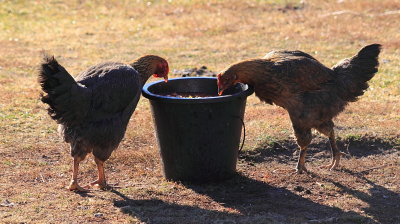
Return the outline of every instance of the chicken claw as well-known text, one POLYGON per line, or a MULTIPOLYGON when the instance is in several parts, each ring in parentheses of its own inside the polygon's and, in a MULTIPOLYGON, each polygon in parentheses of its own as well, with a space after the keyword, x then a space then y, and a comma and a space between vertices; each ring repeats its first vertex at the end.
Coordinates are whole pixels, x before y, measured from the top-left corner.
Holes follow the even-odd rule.
POLYGON ((303 171, 307 173, 308 171, 305 166, 306 165, 300 165, 298 164, 295 170, 294 174, 302 174, 303 172, 303 171))
POLYGON ((79 186, 77 182, 73 181, 72 180, 68 188, 70 191, 83 192, 89 192, 89 190, 81 187, 82 186, 79 186))
POLYGON ((107 190, 111 189, 111 186, 105 183, 107 182, 104 181, 103 181, 98 180, 94 181, 84 187, 90 188, 92 187, 103 190, 107 190))
POLYGON ((346 154, 347 153, 340 152, 339 154, 335 155, 332 159, 332 160, 331 164, 327 165, 320 166, 320 168, 324 168, 327 169, 332 170, 336 169, 339 165, 340 164, 340 160, 341 156, 345 156, 346 154))

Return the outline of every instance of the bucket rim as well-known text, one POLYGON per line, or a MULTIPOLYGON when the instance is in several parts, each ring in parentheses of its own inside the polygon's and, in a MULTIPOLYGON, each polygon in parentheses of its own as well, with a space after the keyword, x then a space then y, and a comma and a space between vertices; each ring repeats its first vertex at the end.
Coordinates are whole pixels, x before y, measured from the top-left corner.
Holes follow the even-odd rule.
MULTIPOLYGON (((150 100, 157 101, 169 102, 174 103, 210 103, 230 101, 240 97, 246 97, 254 93, 254 88, 247 84, 241 83, 239 84, 245 85, 246 89, 243 91, 234 94, 228 95, 208 97, 194 98, 185 98, 168 96, 160 95, 150 92, 149 89, 152 86, 157 84, 164 83, 164 80, 158 80, 160 81, 155 81, 144 85, 142 89, 142 93, 144 97, 150 100)), ((216 77, 180 77, 178 78, 173 78, 168 80, 168 82, 172 82, 181 80, 194 79, 204 80, 206 79, 218 81, 216 77)))

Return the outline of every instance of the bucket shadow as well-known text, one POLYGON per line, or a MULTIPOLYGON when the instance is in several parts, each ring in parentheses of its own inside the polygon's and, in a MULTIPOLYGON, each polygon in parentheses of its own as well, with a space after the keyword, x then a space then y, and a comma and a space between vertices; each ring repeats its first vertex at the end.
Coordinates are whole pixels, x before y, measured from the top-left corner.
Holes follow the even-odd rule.
MULTIPOLYGON (((285 140, 273 142, 266 142, 262 143, 257 147, 254 150, 242 152, 239 156, 239 158, 245 161, 259 163, 269 161, 276 161, 280 163, 286 163, 289 161, 297 161, 298 151, 298 147, 294 139, 289 139, 285 140)), ((397 149, 399 151, 400 146, 393 141, 369 136, 365 136, 356 139, 352 138, 347 139, 337 138, 337 144, 340 150, 349 154, 348 156, 359 158, 380 154, 390 153, 397 149)), ((330 148, 328 139, 323 137, 315 137, 309 146, 307 151, 309 156, 306 158, 309 160, 318 160, 322 158, 330 159, 330 148)))
POLYGON ((120 209, 121 212, 128 214, 141 223, 154 224, 165 224, 188 223, 198 224, 205 223, 218 223, 218 221, 228 221, 236 220, 239 215, 204 209, 194 206, 182 205, 166 202, 156 198, 141 200, 132 199, 117 190, 112 190, 112 192, 121 197, 121 200, 114 201, 114 206, 120 209))
POLYGON ((111 191, 122 199, 114 201, 114 206, 118 207, 123 212, 130 215, 141 222, 150 223, 352 223, 361 221, 364 223, 376 223, 372 220, 353 212, 346 212, 340 209, 319 204, 295 194, 284 188, 273 187, 263 182, 248 178, 239 174, 229 180, 224 182, 205 185, 197 185, 182 183, 187 187, 199 194, 206 195, 223 207, 230 211, 237 211, 234 213, 222 211, 209 210, 194 206, 182 205, 167 202, 157 199, 139 200, 133 199, 115 190, 111 191))

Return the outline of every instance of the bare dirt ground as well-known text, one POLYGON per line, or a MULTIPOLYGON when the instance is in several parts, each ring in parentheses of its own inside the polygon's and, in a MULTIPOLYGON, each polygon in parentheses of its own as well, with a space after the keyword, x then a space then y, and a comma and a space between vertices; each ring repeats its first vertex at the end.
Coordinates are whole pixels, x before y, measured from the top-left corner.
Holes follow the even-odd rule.
MULTIPOLYGON (((338 171, 328 172, 314 167, 317 163, 313 164, 309 174, 301 175, 290 174, 288 162, 295 163, 292 155, 294 146, 292 142, 284 142, 252 152, 243 153, 240 157, 239 168, 240 173, 232 179, 218 184, 199 185, 181 184, 186 188, 191 190, 192 194, 175 195, 171 198, 164 194, 161 199, 141 199, 136 196, 122 194, 118 190, 112 191, 122 199, 114 201, 114 205, 120 208, 124 212, 152 223, 286 223, 400 223, 399 204, 399 163, 398 159, 399 151, 389 144, 373 138, 368 138, 361 141, 350 142, 349 151, 352 155, 344 161, 344 167, 338 171), (185 205, 185 201, 198 201, 195 206, 177 205, 174 200, 185 205), (193 220, 186 220, 189 215, 193 220)), ((317 152, 326 145, 322 139, 312 145, 312 154, 317 152)), ((327 162, 325 153, 318 153, 310 161, 321 160, 327 162)))
MULTIPOLYGON (((94 191, 83 194, 72 193, 65 188, 68 183, 68 172, 61 172, 53 167, 68 166, 66 162, 71 160, 62 149, 42 149, 38 154, 2 152, 1 156, 14 164, 3 171, 2 198, 0 209, 1 221, 7 223, 21 222, 72 223, 101 222, 108 223, 299 223, 400 223, 399 209, 400 191, 399 146, 393 142, 372 137, 339 141, 340 147, 348 150, 349 155, 343 159, 341 168, 335 171, 328 171, 317 167, 329 162, 327 139, 317 137, 311 146, 307 164, 310 172, 302 175, 292 174, 297 157, 295 141, 291 140, 269 143, 252 151, 245 151, 240 154, 238 165, 238 175, 224 182, 199 185, 164 181, 156 148, 150 152, 119 150, 107 166, 110 182, 116 186, 111 191, 94 191), (130 158, 137 157, 142 153, 146 153, 141 162, 133 162, 130 158), (37 163, 33 168, 29 163, 37 163)), ((95 166, 91 163, 85 163, 83 171, 83 181, 86 182, 95 177, 95 166)))

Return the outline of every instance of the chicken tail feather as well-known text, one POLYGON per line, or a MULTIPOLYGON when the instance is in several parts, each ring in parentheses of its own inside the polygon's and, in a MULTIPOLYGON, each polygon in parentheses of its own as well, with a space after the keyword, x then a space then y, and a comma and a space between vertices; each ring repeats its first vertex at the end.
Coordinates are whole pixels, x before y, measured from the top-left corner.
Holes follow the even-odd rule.
POLYGON ((44 55, 43 60, 40 66, 39 70, 38 81, 42 89, 45 94, 41 93, 41 101, 49 106, 47 110, 51 118, 61 124, 67 124, 72 125, 80 120, 78 118, 81 111, 74 109, 76 106, 74 102, 75 101, 73 91, 75 89, 81 88, 71 75, 66 71, 64 67, 60 65, 54 57, 55 56, 44 55))
POLYGON ((367 82, 372 78, 373 78, 378 69, 379 64, 378 57, 381 50, 381 44, 373 44, 364 47, 354 56, 350 58, 345 59, 341 61, 332 68, 334 72, 338 75, 341 85, 343 89, 339 93, 342 99, 351 102, 357 101, 359 96, 363 95, 365 90, 369 87, 367 82))

